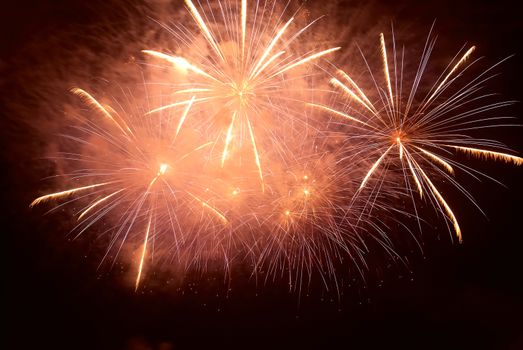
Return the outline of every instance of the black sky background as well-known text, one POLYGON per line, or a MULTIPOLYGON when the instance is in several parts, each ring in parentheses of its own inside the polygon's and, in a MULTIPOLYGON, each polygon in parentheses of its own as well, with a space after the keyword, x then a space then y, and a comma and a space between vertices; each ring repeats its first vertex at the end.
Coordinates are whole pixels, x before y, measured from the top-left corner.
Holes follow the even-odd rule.
MULTIPOLYGON (((330 348, 336 346, 354 349, 395 348, 440 349, 523 349, 523 231, 522 226, 523 170, 514 166, 474 164, 505 184, 509 189, 487 182, 466 184, 487 214, 485 218, 469 204, 458 210, 466 239, 463 245, 452 244, 445 233, 426 248, 423 256, 418 251, 412 254, 411 273, 390 272, 383 283, 373 282, 347 289, 340 302, 315 290, 298 300, 296 294, 288 293, 285 284, 256 289, 251 284, 239 282, 227 295, 225 288, 215 281, 216 290, 202 282, 197 286, 184 288, 184 294, 168 289, 158 288, 138 295, 113 276, 96 272, 96 263, 85 258, 89 248, 85 243, 66 242, 67 226, 60 224, 60 215, 45 219, 27 207, 39 189, 42 174, 35 172, 32 150, 41 145, 30 130, 25 129, 12 105, 24 98, 24 88, 15 77, 32 62, 27 59, 21 66, 12 60, 31 43, 46 40, 64 28, 73 28, 76 23, 96 24, 102 17, 120 21, 122 1, 34 1, 20 0, 2 4, 0 8, 0 92, 2 175, 1 191, 3 195, 1 231, 3 254, 3 339, 5 349, 82 349, 259 348, 330 348)), ((517 55, 503 65, 502 74, 490 87, 508 99, 522 100, 522 22, 517 3, 508 1, 429 1, 400 1, 393 4, 376 2, 369 9, 373 16, 383 16, 395 22, 408 21, 429 25, 436 17, 438 28, 458 44, 467 41, 478 45, 492 63, 511 54, 517 55)), ((502 141, 523 153, 523 134, 520 128, 502 134, 502 141)), ((29 52, 39 57, 52 56, 43 45, 29 52)), ((522 118, 522 108, 520 103, 511 108, 511 114, 522 118)), ((345 2, 357 8, 368 2, 345 2)))

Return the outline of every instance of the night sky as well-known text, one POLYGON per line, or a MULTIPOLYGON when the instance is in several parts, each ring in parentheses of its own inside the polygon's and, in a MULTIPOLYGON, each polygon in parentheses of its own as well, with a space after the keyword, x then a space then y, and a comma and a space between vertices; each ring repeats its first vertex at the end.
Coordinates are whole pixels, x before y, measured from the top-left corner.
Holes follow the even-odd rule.
MULTIPOLYGON (((121 1, 37 1, 17 0, 0 6, 0 153, 2 157, 2 197, 1 226, 3 254, 3 349, 157 349, 212 348, 331 348, 335 346, 353 349, 523 349, 523 232, 522 228, 523 168, 501 163, 468 161, 472 165, 501 181, 506 187, 487 181, 480 182, 469 180, 466 185, 486 214, 487 218, 463 199, 458 199, 460 220, 465 239, 462 245, 450 242, 448 232, 424 232, 424 251, 410 251, 408 269, 380 269, 379 278, 371 278, 366 284, 358 281, 345 289, 340 300, 313 285, 309 293, 289 293, 285 281, 258 286, 240 273, 230 287, 223 283, 219 274, 201 277, 196 283, 180 289, 158 285, 137 293, 123 281, 117 270, 97 272, 97 259, 89 240, 68 241, 66 235, 71 227, 65 211, 43 217, 44 210, 30 210, 28 204, 41 193, 42 179, 54 170, 39 157, 46 141, 40 137, 40 129, 29 124, 45 125, 50 111, 42 108, 37 87, 46 87, 46 77, 38 71, 54 72, 53 79, 63 78, 64 86, 57 85, 56 95, 65 94, 69 83, 91 78, 99 72, 95 66, 81 74, 70 72, 59 54, 74 46, 92 47, 100 30, 109 23, 125 32, 130 24, 126 19, 139 17, 141 3, 121 1)), ((523 100, 522 25, 517 3, 508 1, 432 1, 420 4, 416 1, 399 1, 395 6, 379 2, 341 1, 339 17, 349 9, 365 9, 368 17, 380 22, 421 26, 420 40, 425 40, 426 30, 435 18, 443 49, 452 43, 452 55, 465 41, 477 45, 490 64, 515 53, 499 70, 503 73, 488 87, 510 100, 523 100)), ((523 152, 523 135, 520 127, 496 132, 496 137, 518 152, 523 152)), ((507 111, 522 122, 522 105, 518 102, 507 111)), ((128 53, 113 47, 115 59, 128 53)), ((102 58, 110 54, 100 47, 102 58)), ((133 22, 138 26, 148 19, 133 22)))

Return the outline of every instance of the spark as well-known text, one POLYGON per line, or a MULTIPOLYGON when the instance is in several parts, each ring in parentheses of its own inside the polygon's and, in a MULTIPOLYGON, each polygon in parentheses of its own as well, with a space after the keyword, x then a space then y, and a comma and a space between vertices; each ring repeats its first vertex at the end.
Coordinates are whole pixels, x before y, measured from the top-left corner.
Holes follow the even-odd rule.
POLYGON ((222 153, 222 154, 221 164, 223 168, 228 152, 228 148, 233 137, 232 138, 234 124, 236 117, 236 112, 234 112, 232 116, 230 124, 228 128, 226 137, 225 146, 222 153))
POLYGON ((152 214, 151 214, 148 221, 143 244, 142 252, 139 265, 138 272, 136 279, 135 286, 135 291, 139 290, 138 289, 141 278, 143 268, 144 264, 144 261, 147 249, 147 243, 148 243, 151 224, 152 218, 152 214))
POLYGON ((431 159, 442 166, 446 169, 448 173, 453 174, 454 174, 454 170, 452 166, 446 161, 439 156, 422 148, 418 147, 415 147, 429 157, 431 159))
POLYGON ((165 175, 166 172, 169 166, 168 164, 164 163, 162 163, 159 168, 159 170, 157 176, 165 175))
POLYGON ((454 225, 454 229, 460 243, 462 243, 462 236, 460 227, 458 221, 449 205, 433 183, 423 170, 420 167, 419 170, 423 177, 430 187, 438 200, 445 210, 450 219, 454 225))
POLYGON ((184 111, 176 129, 175 138, 177 137, 180 131, 180 130, 186 119, 188 114, 191 107, 194 102, 195 97, 193 96, 190 101, 187 105, 184 111))
POLYGON ((390 106, 393 107, 393 95, 391 83, 390 73, 388 64, 387 51, 384 36, 382 32, 380 35, 380 39, 381 49, 383 61, 383 66, 384 74, 386 79, 388 92, 389 92, 390 102, 390 106))
POLYGON ((340 88, 350 97, 355 100, 371 112, 375 114, 375 112, 367 103, 348 87, 342 83, 342 82, 335 78, 332 78, 330 81, 333 86, 340 88))
MULTIPOLYGON (((353 80, 349 75, 342 70, 338 70, 337 73, 349 82, 353 88, 355 88, 361 98, 356 98, 356 100, 374 113, 376 112, 376 108, 374 106, 362 90, 353 80)), ((333 78, 336 82, 335 86, 336 85, 340 87, 345 91, 352 97, 357 97, 357 95, 351 91, 348 87, 343 84, 337 79, 333 78)))
MULTIPOLYGON (((421 198, 423 198, 423 191, 422 184, 413 166, 413 163, 411 163, 416 161, 414 160, 411 161, 411 157, 410 155, 406 157, 409 168, 411 172, 412 176, 415 181, 416 186, 417 186, 420 197, 421 198)), ((402 151, 404 148, 402 145, 401 147, 402 151)))
POLYGON ((427 104, 433 100, 437 95, 437 94, 445 84, 448 80, 457 70, 464 62, 466 62, 475 50, 475 46, 472 46, 472 47, 468 49, 462 57, 454 66, 441 82, 430 96, 427 101, 427 104))
POLYGON ((376 169, 385 158, 386 156, 394 146, 395 145, 391 145, 378 159, 371 167, 362 181, 359 188, 361 189, 364 188, 367 182, 376 169))
POLYGON ((209 29, 199 12, 192 2, 191 0, 184 0, 189 9, 191 14, 193 15, 200 28, 204 34, 206 38, 215 51, 222 60, 225 61, 225 59, 219 47, 209 29))
POLYGON ((113 183, 111 182, 107 182, 103 183, 95 184, 92 185, 79 187, 71 189, 53 193, 49 194, 39 197, 32 201, 32 202, 29 207, 33 207, 43 202, 50 200, 72 195, 77 193, 78 192, 92 189, 101 186, 107 185, 113 183))
POLYGON ((247 15, 247 0, 242 0, 241 9, 241 17, 242 37, 242 60, 245 55, 245 47, 246 33, 247 27, 246 29, 247 15))
POLYGON ((285 67, 273 74, 273 76, 275 76, 281 74, 294 68, 314 60, 323 56, 339 50, 342 47, 334 47, 311 55, 304 58, 296 62, 285 67))
POLYGON ((505 153, 498 152, 468 147, 458 146, 450 146, 460 151, 473 156, 481 158, 482 157, 486 159, 499 160, 503 161, 507 163, 512 163, 516 165, 523 165, 523 158, 505 153))
POLYGON ((262 192, 264 192, 264 187, 263 176, 260 159, 256 144, 255 139, 254 133, 250 122, 247 118, 247 123, 252 144, 256 165, 258 169, 258 173, 260 178, 262 188, 262 192))
POLYGON ((98 200, 91 205, 87 208, 79 215, 78 220, 80 220, 89 212, 100 204, 106 201, 117 194, 121 192, 126 189, 120 189, 98 200))
POLYGON ((87 104, 93 107, 114 123, 121 131, 123 133, 126 135, 132 135, 132 132, 124 121, 121 122, 124 124, 126 130, 124 130, 120 124, 106 108, 101 104, 90 94, 84 90, 79 88, 74 88, 70 91, 76 95, 77 95, 85 100, 87 104))
POLYGON ((312 103, 308 103, 307 105, 311 107, 314 107, 328 112, 334 114, 338 115, 350 120, 369 127, 373 127, 372 126, 365 122, 351 116, 347 114, 328 107, 323 105, 312 103))
POLYGON ((227 218, 219 211, 214 207, 207 202, 189 192, 188 193, 188 194, 201 204, 204 208, 208 209, 214 214, 225 224, 229 223, 228 222, 227 218))

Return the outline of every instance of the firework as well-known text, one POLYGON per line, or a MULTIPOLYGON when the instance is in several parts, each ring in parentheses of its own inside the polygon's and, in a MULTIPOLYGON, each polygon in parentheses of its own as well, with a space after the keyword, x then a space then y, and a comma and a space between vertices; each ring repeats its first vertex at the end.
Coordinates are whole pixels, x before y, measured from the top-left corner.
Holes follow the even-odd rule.
POLYGON ((49 201, 63 201, 73 197, 69 202, 81 202, 81 208, 77 213, 78 224, 73 230, 76 238, 103 219, 115 223, 108 231, 110 235, 107 251, 102 261, 111 253, 117 258, 124 245, 137 247, 138 267, 135 283, 137 289, 139 285, 148 254, 152 260, 153 251, 168 247, 171 254, 180 259, 189 252, 201 250, 198 240, 209 240, 206 233, 217 231, 212 225, 227 226, 227 218, 208 201, 204 199, 205 191, 192 174, 198 167, 199 159, 203 159, 203 152, 210 144, 200 144, 180 132, 190 104, 179 118, 169 121, 164 117, 160 123, 145 119, 137 110, 137 115, 121 112, 101 103, 86 91, 76 88, 71 91, 83 100, 90 108, 92 112, 87 120, 74 127, 72 132, 63 137, 73 143, 69 147, 78 151, 58 153, 58 159, 69 164, 73 170, 67 174, 70 183, 83 184, 69 189, 41 196, 32 202, 33 206, 49 201), (190 219, 195 215, 202 220, 190 219))
POLYGON ((430 32, 416 70, 410 69, 405 49, 397 53, 394 39, 390 51, 383 33, 379 38, 379 74, 374 74, 366 56, 362 56, 370 74, 360 80, 340 69, 329 79, 334 90, 322 88, 329 69, 320 63, 340 48, 303 40, 313 30, 316 20, 302 27, 296 15, 285 18, 290 9, 272 1, 224 1, 197 3, 185 0, 190 19, 168 26, 160 24, 174 37, 175 49, 163 42, 142 51, 148 63, 140 66, 145 88, 138 97, 121 88, 125 99, 115 98, 109 103, 78 87, 71 90, 82 107, 74 109, 75 124, 65 132, 56 159, 62 178, 60 189, 35 199, 30 206, 57 203, 52 210, 71 204, 77 224, 71 231, 75 239, 92 229, 106 250, 101 262, 126 256, 132 263, 134 289, 139 290, 151 264, 163 264, 176 271, 206 271, 218 265, 226 277, 231 275, 233 266, 248 266, 255 279, 287 278, 291 290, 299 290, 318 275, 324 286, 340 294, 340 274, 356 271, 363 277, 371 268, 365 259, 379 249, 395 261, 403 260, 394 250, 393 226, 413 234, 404 218, 422 219, 416 196, 426 201, 447 218, 445 222, 461 243, 462 235, 458 218, 446 194, 447 183, 474 200, 456 178, 464 173, 477 177, 485 175, 461 162, 458 154, 522 165, 523 160, 499 142, 475 136, 481 129, 499 127, 503 118, 485 115, 510 105, 511 101, 492 102, 493 94, 483 93, 483 85, 492 78, 494 66, 467 79, 477 63, 474 46, 461 49, 436 78, 427 68, 436 42, 430 32), (405 198, 414 206, 406 209, 405 198), (336 131, 328 127, 334 120, 336 131))
MULTIPOLYGON (((358 139, 366 141, 361 150, 374 160, 361 180, 358 193, 364 192, 374 178, 381 178, 398 168, 402 173, 408 192, 413 193, 415 189, 421 198, 428 197, 435 207, 446 214, 452 224, 458 240, 462 242, 462 233, 455 213, 435 183, 436 179, 442 178, 473 200, 469 193, 454 179, 456 168, 474 176, 480 173, 451 157, 456 151, 481 158, 502 161, 519 165, 523 165, 523 158, 507 153, 507 147, 497 141, 481 139, 469 134, 474 130, 504 126, 498 122, 504 118, 485 116, 485 113, 511 105, 511 101, 484 103, 493 95, 481 93, 483 84, 492 78, 491 72, 494 66, 467 80, 464 75, 478 60, 470 62, 475 47, 463 49, 451 60, 438 79, 432 80, 427 87, 422 84, 430 55, 436 43, 430 32, 416 73, 409 89, 405 76, 404 68, 406 63, 405 50, 398 54, 394 40, 392 55, 388 51, 384 34, 380 34, 380 56, 382 69, 381 80, 374 75, 364 56, 370 77, 369 81, 376 89, 366 93, 350 75, 340 69, 330 82, 334 88, 353 103, 348 110, 335 108, 321 104, 308 105, 347 121, 351 124, 358 139)), ((378 179, 375 183, 381 191, 382 182, 378 179)), ((395 186, 402 181, 397 179, 395 186)))
MULTIPOLYGON (((222 2, 199 9, 191 0, 185 0, 186 5, 206 43, 199 42, 199 36, 194 34, 185 26, 177 25, 172 29, 168 28, 182 46, 180 55, 150 50, 142 50, 145 54, 167 62, 187 76, 186 83, 175 84, 174 94, 183 98, 173 103, 168 103, 150 111, 151 114, 167 109, 183 106, 193 102, 196 110, 201 107, 205 114, 211 116, 211 123, 217 124, 223 139, 223 146, 221 152, 221 167, 232 156, 234 143, 240 148, 244 138, 248 140, 257 170, 262 191, 264 187, 260 153, 260 141, 269 139, 278 130, 277 117, 282 114, 285 118, 293 118, 290 105, 294 102, 301 102, 294 92, 304 77, 304 73, 298 73, 300 68, 339 49, 335 47, 322 50, 315 49, 304 53, 298 40, 303 33, 314 25, 314 21, 302 28, 295 28, 295 17, 282 22, 284 14, 277 11, 279 5, 266 1, 255 1, 250 4, 247 0, 222 2)), ((302 109, 304 103, 299 103, 298 109, 302 109)))

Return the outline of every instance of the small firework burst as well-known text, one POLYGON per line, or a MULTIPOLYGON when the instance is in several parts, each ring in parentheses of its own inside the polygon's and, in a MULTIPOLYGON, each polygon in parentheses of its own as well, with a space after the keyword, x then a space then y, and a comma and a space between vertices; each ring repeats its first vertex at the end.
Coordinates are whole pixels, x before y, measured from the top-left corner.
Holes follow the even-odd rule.
POLYGON ((375 91, 366 91, 348 74, 340 69, 330 81, 333 87, 352 103, 349 107, 340 109, 322 104, 308 104, 313 107, 340 118, 353 127, 355 137, 351 139, 362 141, 360 151, 367 154, 367 158, 375 159, 361 181, 358 193, 364 192, 370 186, 374 192, 384 191, 391 188, 383 185, 383 178, 399 169, 404 180, 396 178, 393 182, 394 187, 403 182, 411 195, 415 192, 422 198, 426 196, 430 202, 450 220, 458 240, 462 242, 462 233, 455 213, 434 182, 441 177, 473 201, 472 197, 454 177, 456 168, 473 176, 484 175, 452 157, 454 153, 459 152, 486 159, 499 160, 517 165, 523 165, 523 158, 507 153, 508 148, 498 141, 477 138, 469 134, 475 130, 505 126, 503 117, 492 117, 485 114, 510 105, 514 101, 488 102, 493 95, 482 92, 484 83, 493 77, 492 70, 496 65, 467 80, 464 73, 472 68, 479 60, 470 61, 475 50, 474 46, 459 51, 437 79, 431 79, 429 85, 423 85, 430 55, 435 45, 435 40, 429 33, 414 79, 410 82, 405 79, 404 67, 406 63, 405 50, 398 54, 394 40, 392 55, 388 52, 384 34, 380 34, 381 63, 382 79, 375 77, 364 55, 364 60, 369 72, 369 82, 375 86, 375 91))

